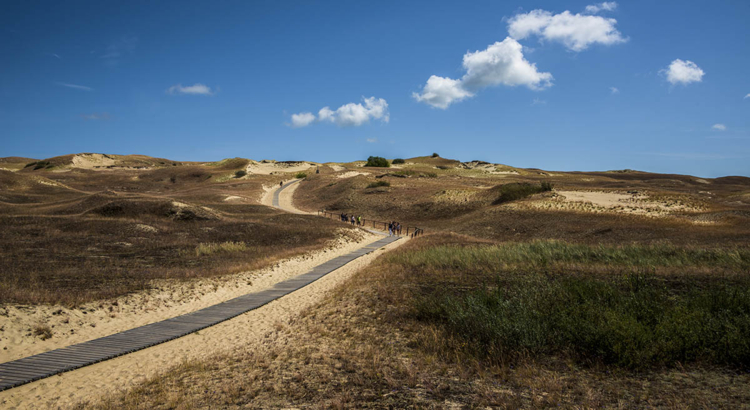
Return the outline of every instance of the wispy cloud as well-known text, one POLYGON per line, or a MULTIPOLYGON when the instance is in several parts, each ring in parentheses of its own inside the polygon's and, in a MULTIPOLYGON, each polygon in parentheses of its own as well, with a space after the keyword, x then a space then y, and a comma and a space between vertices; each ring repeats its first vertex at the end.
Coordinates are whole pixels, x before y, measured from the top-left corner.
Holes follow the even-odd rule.
POLYGON ((61 60, 61 56, 55 53, 48 53, 47 55, 54 57, 61 60))
POLYGON ((711 127, 711 128, 715 130, 724 131, 726 131, 727 127, 723 124, 719 123, 715 124, 711 127))
POLYGON ((86 86, 74 84, 58 82, 56 82, 57 85, 69 88, 80 90, 89 91, 93 91, 93 88, 86 86))
POLYGON ((620 90, 616 87, 610 87, 611 94, 619 94, 620 90))
POLYGON ((368 138, 365 140, 369 143, 377 143, 378 141, 378 139, 376 138, 368 138))
POLYGON ((136 47, 138 40, 137 36, 124 36, 113 42, 107 46, 104 53, 99 57, 105 61, 105 64, 112 66, 116 66, 122 57, 133 53, 136 47))
POLYGON ((750 98, 750 93, 749 93, 744 97, 742 98, 745 99, 750 98))
POLYGON ((100 113, 82 114, 79 116, 85 120, 109 120, 111 117, 109 113, 105 112, 100 113))
POLYGON ((532 105, 546 105, 547 103, 547 101, 542 99, 534 98, 532 102, 532 105))
POLYGON ((213 95, 216 91, 203 84, 197 83, 190 86, 183 86, 179 84, 172 86, 166 90, 166 93, 172 95, 182 94, 193 95, 213 95))
POLYGON ((603 11, 613 11, 617 8, 618 4, 615 2, 602 2, 602 3, 591 5, 585 6, 585 12, 592 14, 596 14, 603 11))

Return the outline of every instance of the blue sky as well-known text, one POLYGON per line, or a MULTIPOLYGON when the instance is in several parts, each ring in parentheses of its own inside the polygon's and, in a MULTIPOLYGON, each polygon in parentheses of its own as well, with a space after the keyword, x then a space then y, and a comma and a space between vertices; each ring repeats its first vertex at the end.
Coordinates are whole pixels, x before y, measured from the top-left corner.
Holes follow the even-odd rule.
POLYGON ((55 2, 7 1, 0 8, 0 156, 48 157, 79 152, 152 155, 177 160, 212 160, 237 156, 256 159, 350 161, 377 154, 391 158, 432 154, 464 160, 480 160, 553 170, 604 170, 625 168, 711 177, 750 174, 750 2, 746 1, 513 2, 213 2, 55 2))

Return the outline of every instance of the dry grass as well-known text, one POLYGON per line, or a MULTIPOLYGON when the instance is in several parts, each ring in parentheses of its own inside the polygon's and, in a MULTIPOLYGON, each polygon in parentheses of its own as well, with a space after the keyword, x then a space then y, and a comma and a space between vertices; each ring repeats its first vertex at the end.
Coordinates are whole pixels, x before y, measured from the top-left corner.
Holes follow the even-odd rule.
MULTIPOLYGON (((149 288, 154 279, 187 280, 202 277, 215 277, 263 267, 279 259, 296 255, 319 247, 336 236, 337 224, 313 217, 285 214, 260 205, 224 202, 229 195, 240 195, 246 198, 260 198, 263 184, 277 183, 283 177, 263 176, 220 183, 214 181, 224 168, 239 166, 243 161, 233 160, 218 166, 190 165, 171 165, 152 170, 113 169, 96 171, 76 169, 66 172, 34 171, 29 168, 17 173, 0 170, 0 259, 14 262, 0 264, 0 301, 6 303, 75 305, 93 300, 109 298, 149 288)), ((64 165, 66 158, 57 158, 53 162, 64 165)))
POLYGON ((436 246, 487 246, 488 242, 468 237, 439 235, 415 240, 363 271, 315 308, 287 323, 278 324, 265 338, 262 346, 251 345, 232 354, 200 362, 185 363, 123 394, 108 397, 101 403, 87 403, 80 406, 106 409, 167 408, 453 408, 542 408, 553 407, 576 408, 738 408, 750 401, 750 392, 745 387, 750 380, 749 375, 732 369, 696 364, 632 372, 600 364, 581 366, 572 361, 541 356, 526 356, 507 363, 488 362, 454 347, 462 339, 453 337, 438 325, 415 320, 409 298, 420 289, 418 278, 393 263, 401 256, 436 246))

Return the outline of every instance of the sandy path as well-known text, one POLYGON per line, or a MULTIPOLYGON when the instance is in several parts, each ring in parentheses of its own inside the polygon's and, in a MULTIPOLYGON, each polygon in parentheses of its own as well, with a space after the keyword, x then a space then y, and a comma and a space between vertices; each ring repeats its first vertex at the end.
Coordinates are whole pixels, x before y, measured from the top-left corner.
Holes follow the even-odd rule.
MULTIPOLYGON (((66 407, 84 401, 93 400, 133 386, 137 383, 164 370, 188 360, 207 359, 213 355, 229 352, 241 346, 263 343, 266 335, 274 330, 277 324, 287 322, 322 299, 326 294, 349 278, 357 271, 371 262, 386 249, 392 249, 406 242, 402 240, 388 245, 380 250, 361 257, 305 287, 262 307, 217 325, 178 339, 114 359, 17 387, 0 393, 0 407, 11 409, 66 407)), ((288 209, 303 213, 292 206, 291 198, 297 183, 285 189, 287 196, 280 196, 280 202, 288 209)))

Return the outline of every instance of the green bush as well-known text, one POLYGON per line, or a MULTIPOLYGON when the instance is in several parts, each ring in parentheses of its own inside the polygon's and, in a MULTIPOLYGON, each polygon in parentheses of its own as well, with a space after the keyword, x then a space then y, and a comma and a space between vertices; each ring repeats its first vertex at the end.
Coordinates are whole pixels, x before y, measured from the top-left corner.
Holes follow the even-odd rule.
POLYGON ((307 174, 303 172, 299 172, 295 174, 295 178, 299 179, 303 179, 307 177, 307 174))
POLYGON ((551 182, 547 181, 544 181, 540 183, 542 192, 543 191, 552 191, 552 190, 554 186, 551 182))
POLYGON ((434 158, 440 157, 439 156, 439 154, 437 153, 433 153, 431 157, 434 158))
POLYGON ((388 181, 380 180, 369 184, 367 187, 368 188, 386 187, 390 187, 390 183, 388 181))
POLYGON ((245 170, 237 170, 234 174, 235 178, 239 178, 243 177, 248 174, 247 173, 245 170))
POLYGON ((365 165, 367 167, 390 167, 390 164, 386 158, 375 156, 369 156, 367 162, 365 165))
POLYGON ((552 190, 552 185, 547 182, 545 186, 544 182, 539 185, 535 185, 528 183, 513 183, 505 184, 495 188, 499 195, 493 203, 495 205, 524 198, 542 192, 552 190))
POLYGON ((392 161, 392 164, 404 164, 405 162, 405 160, 400 158, 397 158, 392 161))

